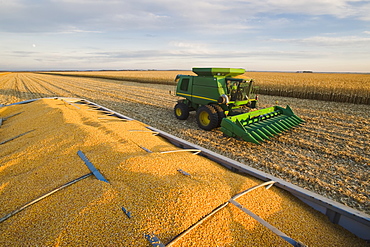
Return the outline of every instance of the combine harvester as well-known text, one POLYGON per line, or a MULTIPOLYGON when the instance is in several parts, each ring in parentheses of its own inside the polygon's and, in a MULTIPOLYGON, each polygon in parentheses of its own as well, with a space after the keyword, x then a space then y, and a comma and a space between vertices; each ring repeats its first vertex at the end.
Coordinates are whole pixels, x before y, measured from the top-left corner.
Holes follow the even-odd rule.
POLYGON ((245 69, 227 68, 193 68, 193 72, 198 76, 182 75, 177 75, 174 81, 178 81, 175 95, 185 98, 178 101, 174 108, 174 112, 176 117, 181 120, 187 120, 190 111, 196 111, 196 119, 199 127, 205 130, 211 130, 217 127, 221 126, 221 131, 227 136, 240 138, 246 141, 258 144, 264 140, 268 140, 275 135, 292 128, 304 122, 304 121, 294 114, 289 105, 285 108, 277 106, 256 110, 257 104, 257 97, 253 92, 253 80, 247 80, 236 77, 245 73, 245 69))
POLYGON ((153 246, 157 247, 206 246, 367 246, 370 234, 370 216, 235 161, 159 130, 92 102, 82 99, 58 98, 48 98, 25 101, 0 107, 0 246, 153 246))

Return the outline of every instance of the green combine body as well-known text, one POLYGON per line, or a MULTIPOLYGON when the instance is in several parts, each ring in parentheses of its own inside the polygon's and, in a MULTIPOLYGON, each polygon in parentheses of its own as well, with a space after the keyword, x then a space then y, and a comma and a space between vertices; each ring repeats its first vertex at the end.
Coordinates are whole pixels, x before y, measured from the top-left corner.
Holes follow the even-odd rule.
POLYGON ((175 81, 178 81, 176 91, 176 95, 185 98, 178 101, 174 108, 175 117, 181 120, 187 119, 190 111, 196 111, 196 119, 199 127, 205 130, 211 130, 217 127, 221 126, 221 131, 227 136, 243 138, 243 140, 259 144, 260 142, 304 122, 292 112, 289 106, 285 109, 281 107, 277 106, 256 110, 257 104, 257 97, 254 92, 253 80, 248 80, 235 77, 245 73, 245 69, 227 68, 193 68, 193 72, 198 76, 182 75, 177 75, 175 81))

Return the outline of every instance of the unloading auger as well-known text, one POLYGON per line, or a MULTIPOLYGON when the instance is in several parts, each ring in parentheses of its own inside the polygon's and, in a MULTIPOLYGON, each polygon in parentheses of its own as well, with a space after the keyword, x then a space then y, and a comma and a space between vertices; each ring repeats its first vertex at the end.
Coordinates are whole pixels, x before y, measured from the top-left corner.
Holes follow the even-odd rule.
POLYGON ((267 140, 276 135, 303 123, 304 121, 294 114, 289 105, 285 108, 278 106, 274 106, 256 110, 258 99, 254 91, 253 80, 249 80, 235 77, 245 73, 245 69, 233 68, 193 68, 193 72, 198 76, 184 75, 177 75, 174 81, 178 81, 176 89, 176 95, 183 97, 174 107, 174 111, 176 118, 183 120, 187 119, 191 111, 196 111, 196 120, 199 127, 205 130, 211 130, 220 126, 220 130, 226 135, 232 137, 238 137, 246 141, 258 144, 262 141, 267 140))

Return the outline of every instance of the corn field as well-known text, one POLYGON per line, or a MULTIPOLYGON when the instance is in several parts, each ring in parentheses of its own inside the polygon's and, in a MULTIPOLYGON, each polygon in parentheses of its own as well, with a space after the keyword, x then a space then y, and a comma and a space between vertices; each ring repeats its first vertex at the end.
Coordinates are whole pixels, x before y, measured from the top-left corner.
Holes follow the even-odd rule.
MULTIPOLYGON (((258 88, 259 94, 267 95, 319 100, 360 104, 370 104, 370 74, 346 74, 324 73, 287 73, 265 72, 245 72, 244 77, 255 79, 255 84, 258 88)), ((175 85, 174 79, 177 74, 184 74, 193 75, 192 71, 92 71, 90 72, 47 72, 60 75, 70 75, 82 77, 87 77, 134 81, 134 82, 153 83, 175 85)))
POLYGON ((251 72, 245 74, 256 80, 256 84, 260 86, 258 91, 262 94, 277 96, 290 97, 308 99, 361 104, 370 104, 370 74, 335 74, 313 73, 275 73, 251 72))

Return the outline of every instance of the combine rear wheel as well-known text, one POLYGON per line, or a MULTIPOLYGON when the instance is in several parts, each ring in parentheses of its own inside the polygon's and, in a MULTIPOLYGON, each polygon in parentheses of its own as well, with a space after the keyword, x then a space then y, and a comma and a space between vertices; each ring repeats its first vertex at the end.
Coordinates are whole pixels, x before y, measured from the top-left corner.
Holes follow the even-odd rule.
POLYGON ((219 122, 219 119, 218 114, 215 108, 210 105, 204 105, 200 107, 199 107, 196 114, 196 119, 199 127, 203 129, 208 131, 213 129, 217 127, 219 122))
POLYGON ((174 113, 177 119, 182 120, 186 120, 188 118, 189 114, 189 108, 187 104, 179 102, 181 103, 177 103, 174 108, 174 113))

